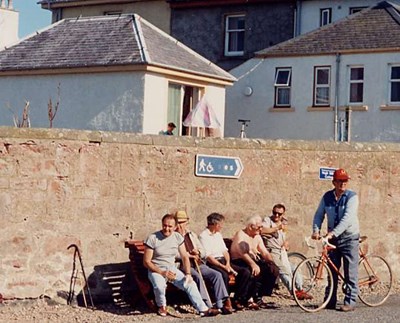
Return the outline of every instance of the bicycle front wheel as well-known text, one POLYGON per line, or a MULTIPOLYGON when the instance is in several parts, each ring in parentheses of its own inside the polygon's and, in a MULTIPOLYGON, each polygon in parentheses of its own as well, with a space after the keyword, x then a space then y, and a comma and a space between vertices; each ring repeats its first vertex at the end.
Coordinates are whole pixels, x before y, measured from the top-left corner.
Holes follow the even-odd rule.
POLYGON ((324 308, 328 304, 333 292, 333 279, 331 270, 325 262, 323 262, 318 258, 308 258, 299 264, 294 272, 292 280, 292 286, 295 286, 295 282, 302 281, 302 288, 305 293, 299 293, 294 290, 293 295, 295 301, 300 308, 307 312, 316 312, 324 308), (313 270, 309 271, 311 267, 313 270))
POLYGON ((385 259, 380 256, 372 255, 361 259, 359 263, 358 275, 359 295, 360 300, 367 306, 377 306, 383 304, 389 296, 393 281, 392 271, 389 264, 387 263, 385 259))

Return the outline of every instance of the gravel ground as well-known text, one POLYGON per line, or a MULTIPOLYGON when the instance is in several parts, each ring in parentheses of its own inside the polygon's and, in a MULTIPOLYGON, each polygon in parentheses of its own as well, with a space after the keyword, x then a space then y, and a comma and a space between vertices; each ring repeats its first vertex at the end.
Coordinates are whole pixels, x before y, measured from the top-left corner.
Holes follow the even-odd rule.
MULTIPOLYGON (((180 320, 172 317, 162 318, 153 313, 149 313, 142 308, 135 309, 131 306, 126 305, 106 304, 96 306, 95 310, 74 306, 56 304, 51 300, 47 298, 36 299, 4 301, 0 305, 0 322, 51 322, 59 323, 64 322, 117 323, 138 321, 149 322, 165 322, 180 320)), ((296 306, 294 301, 283 291, 278 291, 271 297, 267 297, 263 300, 267 302, 273 302, 278 308, 280 313, 287 312, 290 314, 296 306)), ((234 320, 237 321, 247 321, 252 320, 252 316, 256 315, 256 312, 247 311, 229 316, 219 316, 212 319, 217 321, 226 322, 234 320)), ((200 316, 194 316, 193 313, 182 314, 186 321, 190 320, 192 321, 200 316)), ((397 299, 400 295, 400 285, 396 284, 392 292, 397 299)), ((183 307, 182 310, 187 309, 190 313, 191 307, 187 308, 183 307)))

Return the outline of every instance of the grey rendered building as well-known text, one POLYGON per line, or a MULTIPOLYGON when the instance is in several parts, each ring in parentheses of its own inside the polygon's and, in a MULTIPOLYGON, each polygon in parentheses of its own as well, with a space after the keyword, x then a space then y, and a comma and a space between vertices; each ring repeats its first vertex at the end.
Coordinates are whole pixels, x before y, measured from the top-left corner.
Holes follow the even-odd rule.
POLYGON ((292 38, 294 34, 295 16, 295 9, 296 1, 288 0, 222 0, 168 0, 171 7, 171 35, 200 54, 226 70, 232 69, 252 57, 256 51, 263 49, 292 38))

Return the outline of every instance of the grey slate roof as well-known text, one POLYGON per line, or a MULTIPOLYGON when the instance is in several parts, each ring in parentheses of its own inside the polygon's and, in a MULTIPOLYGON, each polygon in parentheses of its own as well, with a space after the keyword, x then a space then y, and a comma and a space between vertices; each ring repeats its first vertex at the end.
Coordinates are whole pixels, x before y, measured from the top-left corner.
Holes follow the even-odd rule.
POLYGON ((284 42, 257 52, 256 56, 261 57, 301 56, 308 55, 319 55, 340 53, 347 52, 355 52, 364 53, 374 51, 381 51, 400 50, 400 7, 396 2, 383 1, 372 7, 350 16, 331 24, 284 42))
POLYGON ((15 45, 0 52, 0 71, 14 71, 69 68, 94 67, 124 65, 154 65, 230 81, 236 80, 233 76, 193 51, 137 15, 124 15, 122 16, 108 16, 66 19, 56 23, 44 30, 19 42, 15 45))

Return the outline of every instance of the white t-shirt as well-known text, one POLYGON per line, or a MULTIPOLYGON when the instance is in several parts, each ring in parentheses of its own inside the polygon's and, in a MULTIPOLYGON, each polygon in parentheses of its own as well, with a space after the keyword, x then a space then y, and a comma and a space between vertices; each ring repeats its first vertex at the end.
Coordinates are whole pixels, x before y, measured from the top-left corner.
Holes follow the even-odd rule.
POLYGON ((223 253, 228 250, 226 246, 222 236, 220 232, 212 233, 210 231, 207 227, 199 236, 199 239, 205 251, 205 257, 211 256, 215 258, 220 258, 224 256, 223 253))

